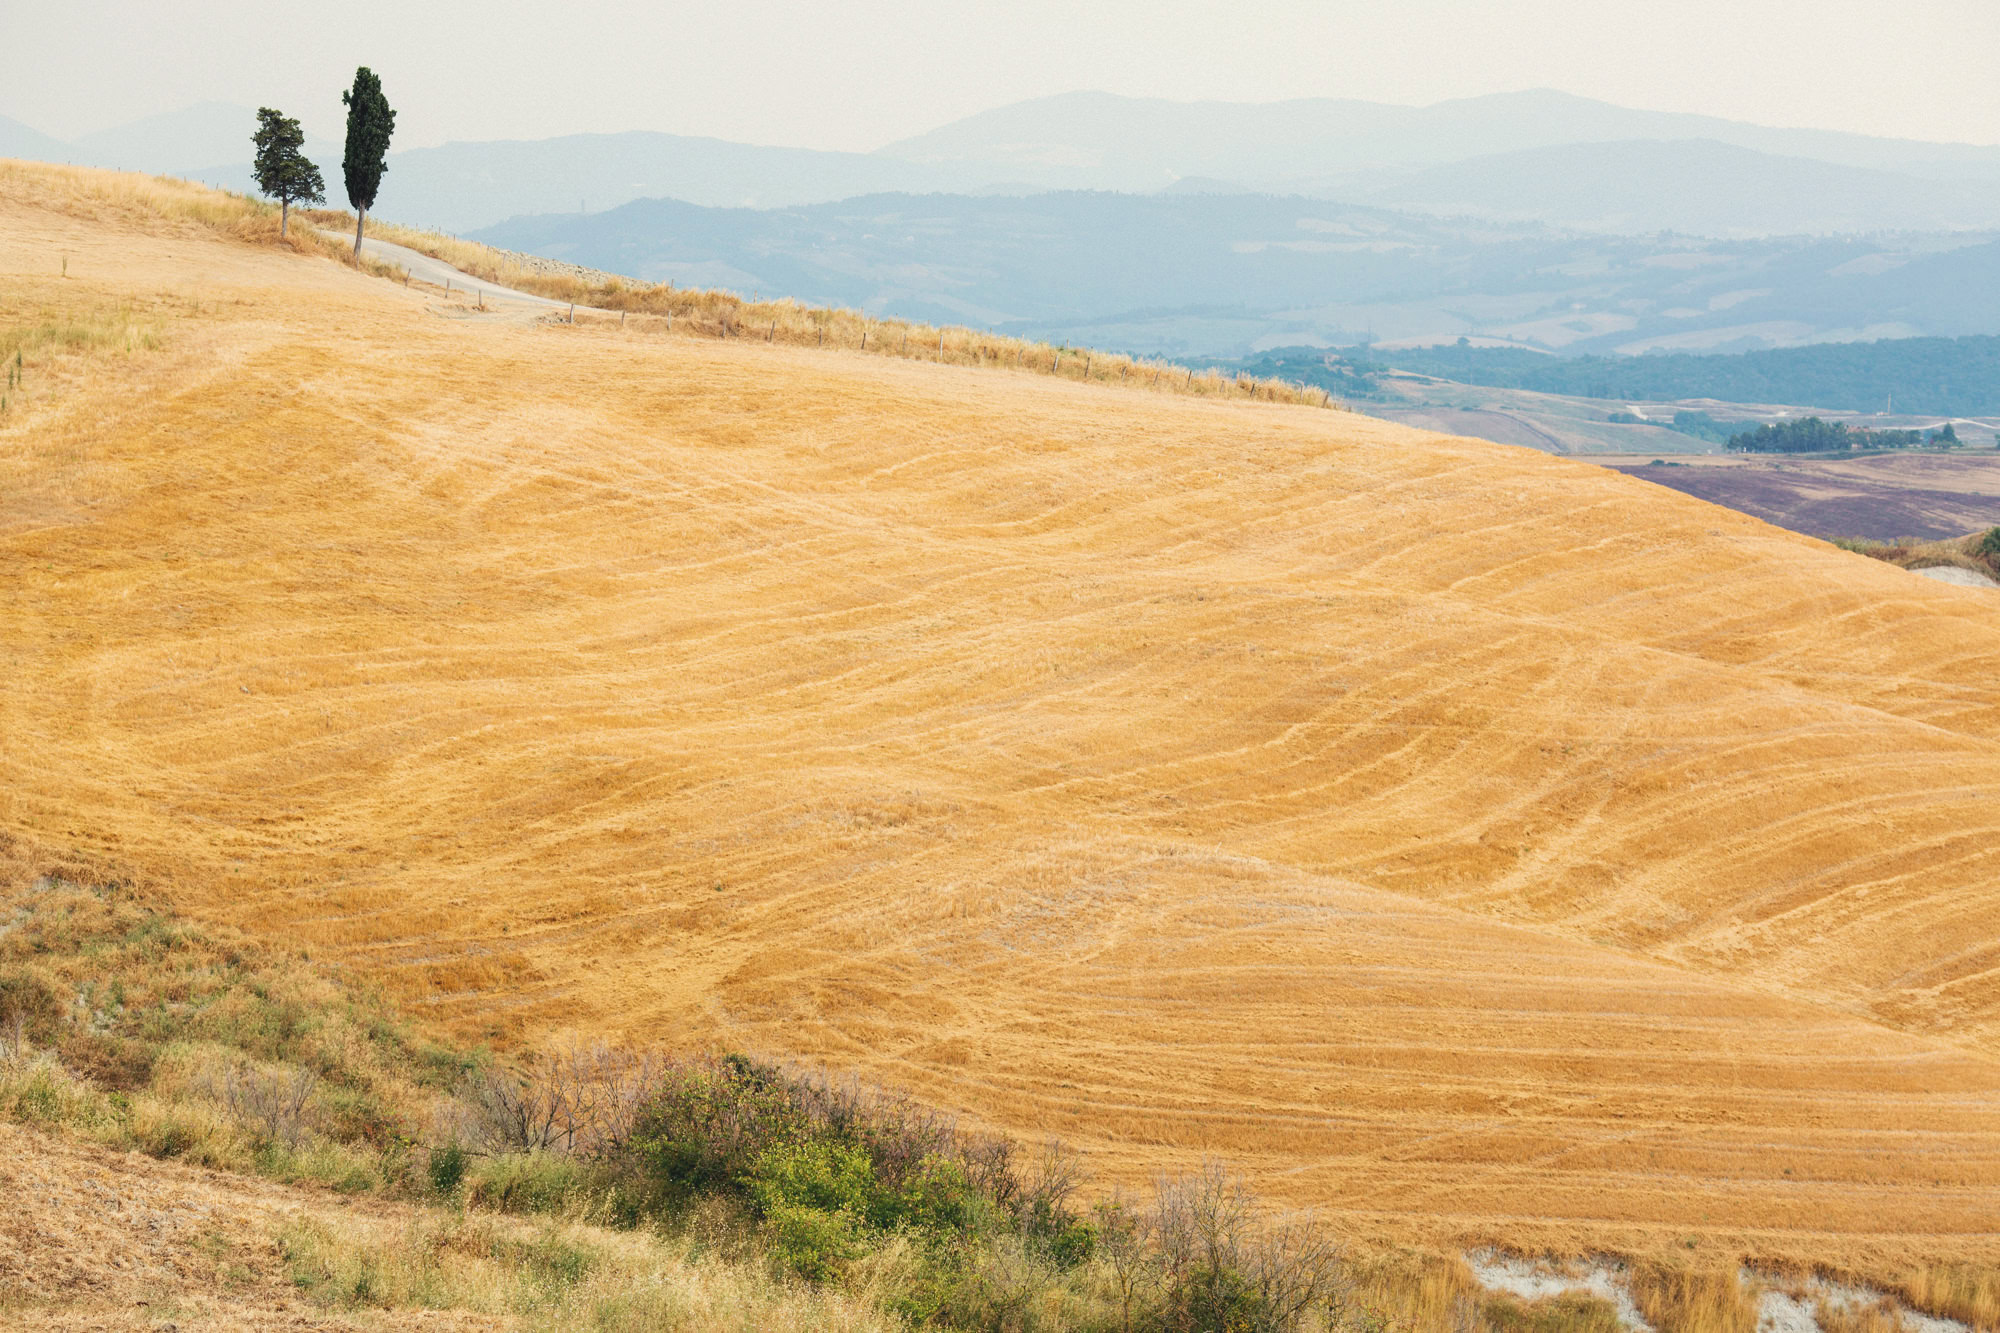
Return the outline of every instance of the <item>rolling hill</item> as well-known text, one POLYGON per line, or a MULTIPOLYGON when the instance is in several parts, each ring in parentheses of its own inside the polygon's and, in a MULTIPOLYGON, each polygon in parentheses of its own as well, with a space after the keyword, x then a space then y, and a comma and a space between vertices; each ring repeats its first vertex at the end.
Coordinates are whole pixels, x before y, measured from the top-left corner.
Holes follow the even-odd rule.
POLYGON ((1116 1179, 1219 1153, 1281 1200, 1318 1204, 1356 1235, 1724 1255, 1861 1270, 1990 1258, 2000 1162, 2000 990, 1994 917, 2000 826, 2000 597, 1945 586, 1591 465, 1332 412, 1231 404, 597 320, 540 324, 149 213, 111 185, 0 167, 0 327, 38 333, 0 444, 0 823, 11 836, 131 868, 195 918, 235 924, 353 965, 465 1033, 527 1043, 569 1032, 816 1057, 1013 1131, 1079 1140, 1116 1179))
POLYGON ((1770 154, 1706 139, 1561 144, 1473 158, 1416 171, 1361 194, 1380 206, 1440 215, 1538 222, 1590 232, 1645 235, 1665 231, 1709 237, 1746 237, 1806 234, 1844 235, 1988 229, 2000 222, 2000 182, 1928 181, 1912 175, 1770 154))

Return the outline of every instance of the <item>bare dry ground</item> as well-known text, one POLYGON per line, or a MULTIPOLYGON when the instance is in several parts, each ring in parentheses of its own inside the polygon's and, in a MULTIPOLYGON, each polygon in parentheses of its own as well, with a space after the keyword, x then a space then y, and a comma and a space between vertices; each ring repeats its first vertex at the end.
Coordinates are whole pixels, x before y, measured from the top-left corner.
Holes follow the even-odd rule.
POLYGON ((1393 1239, 1726 1252, 1868 1269, 1993 1254, 2000 1169, 2000 597, 1936 584, 1589 464, 1317 410, 1177 400, 1035 376, 489 317, 317 260, 77 203, 54 209, 20 173, 0 180, 0 325, 115 317, 156 332, 159 346, 34 352, 0 434, 0 826, 164 882, 179 908, 357 963, 464 1031, 526 1042, 578 1030, 821 1058, 1014 1131, 1077 1139, 1114 1178, 1219 1153, 1277 1198, 1322 1204, 1352 1231, 1393 1239))
POLYGON ((1982 450, 1964 455, 1891 454, 1852 459, 1714 458, 1676 458, 1683 466, 1661 466, 1635 459, 1606 460, 1627 474, 1752 515, 1799 533, 1887 541, 1913 537, 1937 540, 2000 524, 2000 453, 1982 450))
MULTIPOLYGON (((0 1181, 5 1183, 7 1206, 0 1210, 0 1327, 56 1331, 197 1328, 225 1333, 283 1328, 324 1330, 379 1327, 377 1318, 353 1319, 312 1307, 292 1289, 275 1238, 287 1222, 304 1216, 347 1215, 379 1226, 409 1225, 417 1210, 407 1206, 342 1204, 318 1193, 77 1145, 0 1123, 0 1181)), ((450 1313, 402 1310, 397 1327, 445 1330, 497 1329, 512 1322, 450 1313)))

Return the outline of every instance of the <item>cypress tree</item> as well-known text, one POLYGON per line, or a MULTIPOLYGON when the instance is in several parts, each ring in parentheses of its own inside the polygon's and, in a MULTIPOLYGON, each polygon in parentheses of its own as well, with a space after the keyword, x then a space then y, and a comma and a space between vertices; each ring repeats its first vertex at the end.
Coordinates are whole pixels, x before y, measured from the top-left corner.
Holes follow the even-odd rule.
POLYGON ((359 67, 352 88, 341 95, 348 112, 343 172, 348 197, 357 214, 355 257, 358 263, 366 212, 374 204, 382 175, 386 170, 386 155, 396 117, 382 93, 380 81, 367 67, 359 67))
POLYGON ((258 110, 258 128, 252 137, 256 152, 253 170, 259 191, 281 201, 281 238, 288 235, 288 211, 291 202, 318 203, 324 200, 324 184, 320 171, 302 152, 303 134, 298 121, 268 107, 258 110))

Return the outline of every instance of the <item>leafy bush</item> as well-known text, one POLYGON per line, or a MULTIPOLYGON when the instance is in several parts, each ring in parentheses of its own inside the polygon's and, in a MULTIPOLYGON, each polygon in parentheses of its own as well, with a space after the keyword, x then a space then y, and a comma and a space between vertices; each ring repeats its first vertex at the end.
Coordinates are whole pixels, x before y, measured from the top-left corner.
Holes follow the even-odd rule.
POLYGON ((847 1212, 781 1204, 767 1214, 767 1232, 774 1262, 809 1281, 824 1282, 839 1276, 847 1263, 862 1253, 856 1220, 847 1212))
POLYGON ((441 1197, 454 1197, 465 1177, 468 1161, 465 1150, 456 1143, 433 1147, 429 1152, 426 1167, 426 1177, 433 1193, 441 1197))
POLYGON ((854 1145, 823 1138, 774 1145, 761 1153, 744 1177, 744 1186, 758 1208, 768 1215, 788 1208, 845 1213, 879 1227, 894 1222, 886 1198, 878 1189, 874 1166, 867 1153, 854 1145))

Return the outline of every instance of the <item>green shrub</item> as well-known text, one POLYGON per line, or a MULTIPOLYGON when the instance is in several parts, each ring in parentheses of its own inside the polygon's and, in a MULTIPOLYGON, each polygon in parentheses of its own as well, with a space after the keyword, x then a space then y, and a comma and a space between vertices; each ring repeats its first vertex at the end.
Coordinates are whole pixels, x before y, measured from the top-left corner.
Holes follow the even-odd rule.
POLYGON ((426 1166, 426 1174, 432 1193, 442 1197, 449 1197, 456 1194, 465 1177, 468 1163, 465 1151, 456 1142, 430 1149, 426 1166))
POLYGON ((2000 560, 2000 526, 1996 526, 1984 534, 1975 549, 1976 554, 1991 559, 2000 560))
POLYGON ((812 1282, 825 1282, 838 1276, 847 1264, 862 1252, 856 1218, 849 1212, 786 1204, 781 1204, 765 1216, 772 1257, 780 1266, 812 1282))
POLYGON ((970 1180, 962 1164, 947 1159, 929 1158, 903 1181, 900 1189, 892 1196, 893 1208, 878 1208, 877 1226, 905 1226, 935 1236, 960 1234, 971 1235, 984 1231, 993 1211, 970 1180))
POLYGON ((865 1151, 855 1146, 824 1139, 776 1144, 762 1152, 744 1178, 748 1193, 760 1212, 768 1216, 785 1209, 802 1208, 825 1212, 843 1212, 877 1226, 894 1225, 895 1201, 879 1197, 873 1164, 865 1151))
POLYGON ((767 1070, 739 1056, 725 1060, 687 1060, 668 1069, 635 1123, 629 1142, 651 1184, 672 1202, 706 1191, 737 1188, 767 1147, 803 1133, 803 1119, 782 1082, 767 1070))
POLYGON ((1187 1273, 1168 1293, 1170 1327, 1216 1333, 1265 1333, 1277 1326, 1260 1292, 1234 1267, 1218 1264, 1198 1266, 1187 1273))

